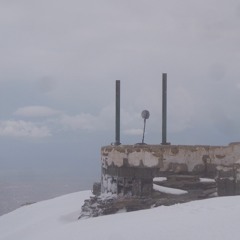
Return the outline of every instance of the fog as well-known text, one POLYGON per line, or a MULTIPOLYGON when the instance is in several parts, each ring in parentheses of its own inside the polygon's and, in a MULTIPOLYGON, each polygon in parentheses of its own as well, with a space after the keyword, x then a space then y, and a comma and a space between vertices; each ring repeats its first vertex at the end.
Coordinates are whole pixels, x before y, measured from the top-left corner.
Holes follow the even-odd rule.
MULTIPOLYGON (((15 184, 28 177, 33 187, 46 177, 49 182, 73 177, 71 191, 78 188, 90 188, 93 181, 99 180, 100 171, 100 147, 114 142, 114 98, 115 80, 121 79, 121 143, 132 144, 141 141, 142 124, 141 111, 147 108, 150 112, 150 118, 147 122, 145 142, 157 144, 161 142, 161 76, 163 72, 168 73, 168 141, 174 144, 205 144, 220 145, 239 140, 239 124, 240 114, 238 110, 240 83, 240 45, 240 1, 206 0, 200 1, 184 0, 180 2, 176 0, 124 1, 108 1, 44 0, 40 1, 30 0, 2 0, 0 4, 0 138, 0 165, 1 181, 16 179, 15 184), (38 183, 32 181, 37 175, 38 183)), ((49 193, 55 188, 49 185, 49 193)))

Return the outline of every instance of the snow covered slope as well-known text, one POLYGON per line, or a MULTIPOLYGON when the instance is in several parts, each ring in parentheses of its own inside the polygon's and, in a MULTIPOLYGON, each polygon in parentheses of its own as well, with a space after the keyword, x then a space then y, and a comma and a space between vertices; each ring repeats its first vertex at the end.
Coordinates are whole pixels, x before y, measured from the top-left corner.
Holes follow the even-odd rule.
POLYGON ((198 201, 166 207, 164 206, 152 209, 128 213, 121 213, 113 215, 81 220, 77 220, 83 201, 91 195, 91 191, 85 191, 67 195, 46 201, 23 207, 15 211, 0 217, 0 240, 85 240, 135 240, 157 240, 161 239, 166 240, 229 240, 240 240, 240 197, 224 197, 198 201))

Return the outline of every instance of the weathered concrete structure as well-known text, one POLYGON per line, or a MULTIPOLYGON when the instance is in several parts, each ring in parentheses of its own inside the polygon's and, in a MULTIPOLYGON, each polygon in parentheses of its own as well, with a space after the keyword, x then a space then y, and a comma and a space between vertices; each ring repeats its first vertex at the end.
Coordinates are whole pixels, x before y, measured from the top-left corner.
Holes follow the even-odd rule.
POLYGON ((151 195, 152 189, 153 178, 159 176, 166 176, 174 174, 196 175, 202 177, 211 177, 217 179, 219 187, 219 194, 222 195, 240 194, 239 184, 240 180, 240 143, 232 143, 227 146, 208 146, 198 145, 194 146, 178 145, 128 145, 110 146, 102 147, 101 152, 102 170, 101 189, 102 193, 109 192, 120 195, 134 195, 138 196, 151 195), (229 187, 234 189, 229 194, 226 192, 229 187))
POLYGON ((172 145, 167 140, 167 74, 163 72, 162 81, 162 141, 161 145, 148 145, 144 143, 144 139, 146 120, 150 115, 146 109, 141 113, 144 120, 144 125, 142 143, 133 145, 121 145, 120 138, 120 81, 116 80, 116 112, 115 135, 115 141, 109 146, 102 147, 101 152, 101 183, 95 183, 93 186, 93 192, 95 196, 85 201, 80 218, 89 217, 93 217, 115 213, 123 209, 127 211, 132 211, 160 206, 186 202, 194 200, 218 196, 236 195, 240 195, 240 142, 231 143, 227 146, 192 145, 172 145), (179 196, 175 190, 182 190, 179 196), (200 177, 213 178, 211 179, 200 179, 200 177), (154 177, 168 177, 163 179, 154 177), (169 189, 173 189, 175 193, 169 191, 169 189))
POLYGON ((218 195, 223 195, 240 194, 240 143, 232 143, 227 146, 212 146, 198 145, 194 146, 180 145, 171 145, 167 140, 167 74, 163 72, 162 77, 162 145, 148 145, 144 144, 145 121, 144 125, 142 144, 130 145, 121 145, 120 140, 120 80, 116 81, 116 134, 115 142, 110 146, 102 147, 101 152, 102 165, 101 188, 102 193, 108 192, 119 195, 130 196, 150 196, 152 192, 153 178, 158 176, 181 175, 192 175, 200 177, 211 177, 217 179, 218 191, 218 195))

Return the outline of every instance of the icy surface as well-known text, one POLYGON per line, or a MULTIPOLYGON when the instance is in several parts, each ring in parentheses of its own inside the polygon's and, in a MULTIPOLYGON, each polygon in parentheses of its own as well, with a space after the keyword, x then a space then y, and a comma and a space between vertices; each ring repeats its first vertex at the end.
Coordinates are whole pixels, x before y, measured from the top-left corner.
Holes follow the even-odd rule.
POLYGON ((118 240, 134 240, 132 239, 145 240, 147 239, 156 240, 162 239, 167 240, 215 240, 224 240, 228 239, 235 240, 239 240, 240 236, 239 226, 240 218, 240 197, 223 197, 191 202, 183 204, 178 204, 171 206, 163 206, 147 210, 138 211, 82 220, 77 220, 84 200, 90 197, 91 191, 85 191, 67 195, 50 200, 23 207, 15 211, 0 217, 0 240, 51 240, 55 239, 60 240, 77 240, 81 239, 88 240, 107 240, 111 239, 118 240))

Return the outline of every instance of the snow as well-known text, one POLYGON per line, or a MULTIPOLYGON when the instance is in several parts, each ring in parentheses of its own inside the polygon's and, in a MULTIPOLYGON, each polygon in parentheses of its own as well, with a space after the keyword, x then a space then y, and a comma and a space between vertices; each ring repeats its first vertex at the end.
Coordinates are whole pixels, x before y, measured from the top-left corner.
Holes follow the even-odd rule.
POLYGON ((161 239, 168 240, 211 240, 215 239, 220 240, 227 240, 225 239, 238 240, 240 237, 239 225, 240 219, 240 196, 215 198, 170 206, 163 206, 156 208, 127 213, 122 213, 106 216, 81 220, 77 220, 84 200, 90 197, 91 191, 84 191, 67 195, 53 199, 22 207, 13 212, 0 217, 0 240, 51 240, 55 239, 60 240, 77 240, 81 239, 88 240, 107 240, 111 239, 118 240, 147 240, 145 239, 157 240, 161 239))
POLYGON ((157 182, 165 181, 168 179, 165 177, 156 177, 152 179, 154 180, 152 181, 157 182))
MULTIPOLYGON (((157 182, 165 181, 168 179, 165 177, 156 177, 152 179, 154 180, 152 181, 157 182)), ((200 178, 200 182, 215 182, 215 180, 210 178, 200 178)))
POLYGON ((200 178, 200 182, 210 183, 213 182, 217 182, 213 179, 207 178, 200 178))
POLYGON ((165 187, 154 184, 153 183, 153 188, 155 191, 159 191, 160 192, 169 194, 180 195, 188 193, 187 191, 178 189, 165 187))

